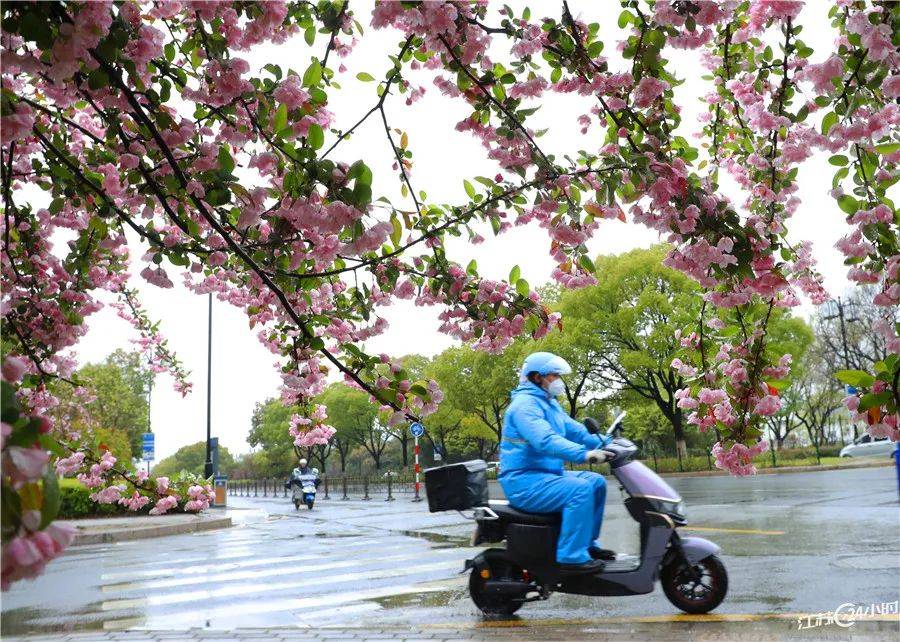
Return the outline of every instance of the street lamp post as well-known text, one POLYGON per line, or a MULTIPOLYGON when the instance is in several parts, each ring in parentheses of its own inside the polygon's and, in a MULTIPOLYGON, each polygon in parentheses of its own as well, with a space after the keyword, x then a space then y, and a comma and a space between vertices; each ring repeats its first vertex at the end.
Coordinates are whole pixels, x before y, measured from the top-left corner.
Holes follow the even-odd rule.
POLYGON ((212 293, 210 292, 208 296, 208 357, 207 366, 208 370, 207 375, 207 414, 206 437, 206 458, 204 472, 204 476, 207 480, 214 474, 213 467, 211 447, 211 382, 212 378, 211 363, 212 339, 212 293))

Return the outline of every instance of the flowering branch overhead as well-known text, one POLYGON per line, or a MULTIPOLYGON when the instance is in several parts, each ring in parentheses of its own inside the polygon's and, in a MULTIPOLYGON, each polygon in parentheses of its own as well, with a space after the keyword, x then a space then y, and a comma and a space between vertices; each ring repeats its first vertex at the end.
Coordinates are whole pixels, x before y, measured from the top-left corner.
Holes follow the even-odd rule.
MULTIPOLYGON (((2 9, 2 142, 0 154, 3 320, 11 350, 30 365, 15 394, 37 414, 48 406, 44 381, 72 374, 71 350, 86 331, 86 319, 101 307, 98 290, 115 294, 120 313, 135 325, 157 368, 171 371, 181 392, 189 390, 186 374, 138 303, 131 274, 163 289, 180 279, 193 293, 214 295, 242 310, 261 341, 278 359, 285 402, 296 409, 289 431, 299 446, 328 442, 327 411, 314 402, 332 371, 370 395, 393 423, 429 415, 442 397, 434 381, 413 381, 398 361, 365 352, 364 342, 388 328, 378 309, 402 298, 439 309, 440 330, 480 349, 499 353, 522 333, 539 339, 560 324, 515 268, 506 282, 482 278, 474 261, 464 267, 447 254, 446 238, 465 235, 476 244, 486 229, 496 234, 534 223, 547 234, 555 281, 568 288, 589 285, 598 278, 586 245, 603 226, 629 221, 657 231, 673 248, 664 262, 697 280, 705 290, 702 319, 677 337, 684 350, 673 367, 684 382, 678 404, 692 411, 689 422, 718 434, 717 464, 739 475, 753 471, 751 457, 762 449, 762 419, 777 411, 791 356, 774 354, 765 336, 773 308, 826 300, 808 243, 788 243, 789 219, 800 203, 796 181, 800 162, 824 148, 836 170, 831 192, 851 227, 840 243, 854 282, 879 284, 873 305, 896 307, 900 301, 899 222, 887 189, 897 182, 900 77, 895 43, 900 4, 838 0, 830 15, 839 46, 820 63, 801 38, 802 4, 790 2, 623 2, 618 24, 624 32, 619 66, 605 56, 598 23, 586 23, 564 2, 542 16, 469 2, 377 3, 371 27, 401 34, 382 80, 361 72, 358 79, 376 84, 375 104, 347 129, 338 128, 329 107, 353 44, 365 35, 348 2, 4 2, 2 9), (498 173, 464 179, 465 203, 437 204, 413 188, 411 143, 389 111, 402 95, 410 106, 427 90, 411 82, 422 75, 467 114, 454 128, 477 139, 498 173), (697 49, 710 74, 700 148, 685 139, 674 88, 682 81, 664 54, 671 49, 697 49), (545 94, 566 94, 583 102, 583 149, 559 156, 546 152, 533 119, 545 94), (373 192, 376 171, 344 145, 376 112, 396 173, 403 205, 373 192), (272 62, 254 70, 243 53, 266 42, 309 48, 302 74, 272 62), (723 173, 738 185, 743 201, 732 203, 718 192, 723 173)), ((895 327, 883 325, 891 354, 874 373, 846 373, 860 392, 847 403, 878 432, 896 437, 900 340, 895 327)))

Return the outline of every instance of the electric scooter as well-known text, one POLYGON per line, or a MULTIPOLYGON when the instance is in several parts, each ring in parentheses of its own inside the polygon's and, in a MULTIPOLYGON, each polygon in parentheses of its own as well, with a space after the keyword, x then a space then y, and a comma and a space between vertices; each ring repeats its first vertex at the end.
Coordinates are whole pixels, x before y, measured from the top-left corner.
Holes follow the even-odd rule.
POLYGON ((316 496, 318 481, 318 469, 312 469, 312 473, 302 474, 298 476, 292 476, 288 483, 291 487, 292 493, 292 501, 297 511, 301 504, 305 504, 309 510, 312 510, 316 496))
MULTIPOLYGON (((469 585, 470 597, 483 613, 490 616, 511 615, 527 602, 547 599, 553 591, 591 596, 625 596, 651 593, 658 579, 669 602, 683 611, 693 614, 706 613, 716 608, 726 596, 728 585, 727 571, 719 556, 719 547, 704 538, 679 536, 677 528, 687 524, 682 499, 661 477, 634 458, 639 448, 629 440, 622 437, 624 412, 615 419, 606 434, 615 437, 604 449, 612 456, 607 461, 626 498, 623 502, 640 529, 640 553, 639 557, 618 555, 593 574, 567 574, 556 563, 556 548, 561 522, 560 514, 534 514, 514 509, 507 502, 493 501, 473 508, 476 526, 471 545, 506 541, 506 548, 489 548, 465 563, 465 570, 471 570, 469 585)), ((589 419, 584 423, 592 433, 601 430, 596 421, 589 419)))

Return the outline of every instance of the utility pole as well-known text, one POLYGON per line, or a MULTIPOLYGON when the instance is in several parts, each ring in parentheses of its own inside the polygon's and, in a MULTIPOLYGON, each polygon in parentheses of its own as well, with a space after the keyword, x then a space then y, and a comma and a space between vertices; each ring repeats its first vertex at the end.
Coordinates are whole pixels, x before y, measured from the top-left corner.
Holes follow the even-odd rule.
MULTIPOLYGON (((844 308, 844 304, 839 296, 835 301, 838 313, 824 317, 825 320, 829 320, 838 319, 839 321, 843 353, 843 360, 845 369, 849 370, 853 369, 850 364, 848 343, 847 339, 846 326, 847 323, 860 321, 856 317, 845 319, 844 308)), ((858 436, 858 430, 855 422, 851 422, 854 435, 854 441, 858 436)), ((841 427, 841 439, 843 443, 843 430, 841 427)))
POLYGON ((213 474, 213 466, 211 448, 211 388, 212 376, 211 363, 212 341, 212 291, 208 296, 208 357, 207 366, 208 370, 207 385, 207 414, 206 437, 206 458, 204 472, 204 478, 209 479, 213 474))
MULTIPOLYGON (((149 379, 148 380, 148 396, 147 400, 148 406, 148 413, 147 432, 152 434, 152 420, 151 416, 152 406, 152 395, 153 379, 154 377, 152 368, 148 368, 149 379)), ((151 468, 150 467, 150 462, 148 459, 147 464, 147 473, 149 477, 151 468)))

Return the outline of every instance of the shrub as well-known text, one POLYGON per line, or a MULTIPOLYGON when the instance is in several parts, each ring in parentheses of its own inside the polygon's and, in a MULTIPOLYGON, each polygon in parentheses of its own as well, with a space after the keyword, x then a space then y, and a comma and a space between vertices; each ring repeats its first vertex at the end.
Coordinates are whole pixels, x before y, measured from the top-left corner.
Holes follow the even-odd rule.
POLYGON ((127 514, 146 514, 152 505, 148 505, 145 509, 137 512, 129 511, 123 506, 116 504, 99 504, 90 498, 92 491, 74 479, 59 479, 60 500, 59 519, 74 519, 90 517, 102 517, 127 514))

